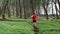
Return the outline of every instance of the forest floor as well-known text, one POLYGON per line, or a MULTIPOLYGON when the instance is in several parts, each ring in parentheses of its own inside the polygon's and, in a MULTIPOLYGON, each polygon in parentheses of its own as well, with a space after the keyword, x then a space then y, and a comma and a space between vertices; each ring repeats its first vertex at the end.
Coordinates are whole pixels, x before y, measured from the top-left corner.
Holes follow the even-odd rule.
MULTIPOLYGON (((17 18, 19 19, 14 19, 10 20, 12 19, 8 20, 0 20, 0 34, 34 34, 33 28, 31 24, 32 24, 32 23, 31 19, 21 19, 17 18)), ((37 27, 39 28, 40 34, 60 34, 60 20, 53 19, 45 20, 47 19, 38 18, 37 21, 37 27)))

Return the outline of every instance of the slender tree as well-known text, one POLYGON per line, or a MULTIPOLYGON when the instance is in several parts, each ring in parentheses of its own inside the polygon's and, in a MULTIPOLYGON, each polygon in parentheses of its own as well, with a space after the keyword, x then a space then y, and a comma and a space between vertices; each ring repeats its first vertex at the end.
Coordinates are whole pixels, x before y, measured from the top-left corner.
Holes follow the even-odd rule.
POLYGON ((13 17, 15 12, 14 9, 15 11, 14 7, 12 7, 13 11, 13 17))
POLYGON ((19 4, 20 14, 20 18, 22 18, 22 9, 21 4, 21 0, 19 0, 19 4))
POLYGON ((37 10, 38 14, 39 16, 40 14, 40 10, 39 12, 40 8, 40 1, 42 0, 38 1, 40 0, 36 0, 36 7, 38 11, 37 10))
POLYGON ((23 4, 24 10, 24 18, 27 19, 26 10, 25 0, 23 0, 23 4))
POLYGON ((52 16, 54 16, 53 11, 53 0, 51 1, 52 7, 52 16))
POLYGON ((34 13, 34 7, 33 0, 30 0, 32 9, 32 13, 34 13))
POLYGON ((19 9, 20 11, 19 6, 19 0, 16 0, 16 17, 20 16, 19 15, 19 9))
POLYGON ((59 8, 59 15, 60 13, 60 1, 58 0, 59 8))
POLYGON ((10 19, 11 14, 10 10, 11 0, 9 0, 7 7, 8 16, 10 19))
POLYGON ((46 6, 45 2, 46 3, 45 1, 47 0, 42 0, 43 2, 43 7, 45 11, 46 15, 46 19, 48 19, 48 16, 47 7, 48 3, 46 6))
POLYGON ((57 19, 59 19, 58 12, 57 5, 56 7, 57 0, 55 0, 54 5, 55 3, 56 14, 57 19))
POLYGON ((6 10, 6 6, 7 8, 8 2, 10 0, 6 0, 3 2, 2 13, 3 11, 2 18, 5 19, 6 19, 5 16, 6 10))

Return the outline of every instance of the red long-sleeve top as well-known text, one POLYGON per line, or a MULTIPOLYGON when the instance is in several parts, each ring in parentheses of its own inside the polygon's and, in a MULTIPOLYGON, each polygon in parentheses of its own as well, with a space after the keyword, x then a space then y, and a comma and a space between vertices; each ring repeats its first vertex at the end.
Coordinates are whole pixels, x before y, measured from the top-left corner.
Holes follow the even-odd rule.
POLYGON ((36 20, 37 16, 38 15, 34 14, 32 16, 32 20, 36 20))

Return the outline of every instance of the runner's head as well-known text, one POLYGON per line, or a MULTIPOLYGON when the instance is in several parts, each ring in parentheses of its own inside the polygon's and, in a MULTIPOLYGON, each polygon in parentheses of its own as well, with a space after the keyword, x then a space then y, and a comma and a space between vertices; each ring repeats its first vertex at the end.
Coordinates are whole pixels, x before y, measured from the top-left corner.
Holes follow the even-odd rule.
POLYGON ((34 14, 36 14, 35 10, 33 13, 34 14))

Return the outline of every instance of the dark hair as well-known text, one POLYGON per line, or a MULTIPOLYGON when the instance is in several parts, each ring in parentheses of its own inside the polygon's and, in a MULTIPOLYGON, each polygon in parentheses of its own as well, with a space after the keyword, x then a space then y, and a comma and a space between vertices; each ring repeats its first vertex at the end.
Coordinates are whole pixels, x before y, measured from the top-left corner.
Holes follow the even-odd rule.
POLYGON ((35 14, 34 12, 33 14, 35 14))

